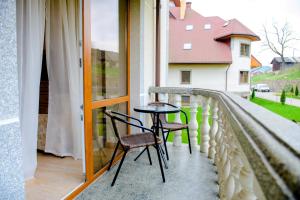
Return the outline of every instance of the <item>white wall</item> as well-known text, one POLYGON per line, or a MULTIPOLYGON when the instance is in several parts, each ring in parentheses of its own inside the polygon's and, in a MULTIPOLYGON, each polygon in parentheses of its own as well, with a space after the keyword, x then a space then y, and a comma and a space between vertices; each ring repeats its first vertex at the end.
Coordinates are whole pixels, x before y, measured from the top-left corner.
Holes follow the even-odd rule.
POLYGON ((169 66, 167 86, 172 87, 189 87, 200 88, 220 90, 225 90, 226 80, 226 71, 228 67, 228 65, 224 64, 169 64, 169 66), (181 84, 181 71, 191 71, 191 85, 181 84))
POLYGON ((160 21, 160 52, 161 50, 160 59, 160 70, 161 68, 160 75, 160 86, 166 86, 167 84, 168 73, 169 49, 169 0, 161 0, 160 21))
POLYGON ((251 42, 250 40, 236 37, 232 37, 231 41, 232 63, 228 71, 228 91, 240 93, 245 92, 250 92, 250 76, 248 84, 240 84, 239 79, 240 81, 240 71, 249 71, 249 77, 250 75, 250 67, 251 61, 250 57, 240 56, 240 45, 241 43, 248 44, 250 45, 250 54, 251 56, 251 42))

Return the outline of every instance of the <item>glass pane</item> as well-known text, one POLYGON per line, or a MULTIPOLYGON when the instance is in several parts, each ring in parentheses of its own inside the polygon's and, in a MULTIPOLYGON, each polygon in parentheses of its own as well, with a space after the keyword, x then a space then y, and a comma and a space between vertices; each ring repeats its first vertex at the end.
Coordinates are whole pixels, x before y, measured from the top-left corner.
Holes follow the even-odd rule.
MULTIPOLYGON (((101 169, 109 162, 111 158, 116 145, 118 141, 112 127, 111 119, 107 117, 104 113, 105 110, 110 110, 120 112, 126 114, 127 112, 127 103, 123 103, 119 104, 116 104, 112 106, 100 108, 93 110, 93 145, 94 167, 94 172, 96 173, 101 169)), ((127 127, 125 124, 117 123, 118 130, 121 135, 127 135, 127 127)))
POLYGON ((127 62, 126 49, 127 15, 127 1, 123 0, 91 0, 91 40, 92 45, 91 54, 92 74, 93 100, 109 99, 127 95, 127 62))

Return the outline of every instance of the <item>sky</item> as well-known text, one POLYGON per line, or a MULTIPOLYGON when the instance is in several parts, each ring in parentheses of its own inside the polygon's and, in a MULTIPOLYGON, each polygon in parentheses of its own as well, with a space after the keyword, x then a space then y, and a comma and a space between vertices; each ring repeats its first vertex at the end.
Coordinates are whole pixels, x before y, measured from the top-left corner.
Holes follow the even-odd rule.
MULTIPOLYGON (((274 56, 278 57, 265 47, 263 45, 264 36, 263 31, 263 24, 270 29, 273 23, 276 23, 282 25, 286 22, 288 22, 290 28, 294 33, 297 38, 300 38, 300 0, 192 0, 192 8, 204 16, 218 16, 226 20, 236 18, 258 35, 259 35, 262 41, 254 42, 252 44, 252 54, 264 65, 270 66, 270 63, 274 56)), ((300 57, 300 40, 290 44, 294 49, 287 49, 286 56, 295 56, 300 57)))

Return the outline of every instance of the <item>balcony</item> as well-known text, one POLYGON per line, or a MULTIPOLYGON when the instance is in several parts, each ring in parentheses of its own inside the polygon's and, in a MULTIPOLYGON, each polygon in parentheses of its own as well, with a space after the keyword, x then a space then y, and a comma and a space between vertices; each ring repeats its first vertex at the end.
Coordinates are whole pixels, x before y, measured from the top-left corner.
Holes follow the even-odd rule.
MULTIPOLYGON (((76 199, 183 199, 230 199, 234 200, 271 199, 300 199, 300 126, 278 116, 233 94, 217 91, 188 88, 162 88, 154 87, 149 89, 149 93, 153 100, 155 94, 159 94, 159 100, 163 102, 169 102, 181 107, 181 96, 190 96, 190 116, 189 123, 191 143, 193 148, 193 155, 189 154, 186 145, 181 144, 181 132, 176 132, 173 144, 169 143, 170 155, 169 168, 165 169, 166 177, 166 183, 162 183, 158 165, 154 152, 152 154, 153 166, 149 166, 146 155, 136 162, 132 161, 138 152, 132 152, 128 157, 114 187, 109 187, 117 167, 106 173, 79 195, 76 199), (201 142, 199 146, 197 140, 199 127, 201 131, 201 142), (202 114, 202 122, 197 122, 197 114, 202 114), (202 107, 202 113, 198 113, 198 106, 202 107)), ((179 113, 174 119, 179 122, 180 118, 179 113)))

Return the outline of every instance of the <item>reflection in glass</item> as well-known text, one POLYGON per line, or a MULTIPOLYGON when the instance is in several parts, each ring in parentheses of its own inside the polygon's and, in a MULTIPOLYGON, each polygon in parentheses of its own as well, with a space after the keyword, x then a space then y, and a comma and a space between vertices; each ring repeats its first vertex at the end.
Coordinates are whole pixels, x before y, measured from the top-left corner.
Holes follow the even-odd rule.
POLYGON ((123 0, 91 0, 91 39, 92 45, 91 54, 92 74, 93 100, 109 99, 127 95, 127 69, 126 48, 127 6, 127 1, 123 0))
MULTIPOLYGON (((120 104, 116 104, 112 106, 100 108, 93 110, 93 145, 94 167, 94 171, 95 173, 101 169, 109 162, 111 158, 116 145, 118 141, 113 130, 112 124, 110 119, 104 113, 105 110, 110 110, 120 112, 126 114, 127 112, 127 103, 120 104)), ((121 124, 117 124, 120 135, 127 135, 127 127, 125 124, 121 124)))

